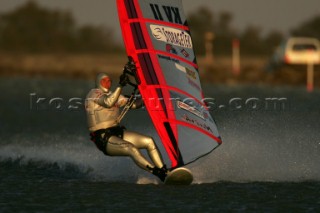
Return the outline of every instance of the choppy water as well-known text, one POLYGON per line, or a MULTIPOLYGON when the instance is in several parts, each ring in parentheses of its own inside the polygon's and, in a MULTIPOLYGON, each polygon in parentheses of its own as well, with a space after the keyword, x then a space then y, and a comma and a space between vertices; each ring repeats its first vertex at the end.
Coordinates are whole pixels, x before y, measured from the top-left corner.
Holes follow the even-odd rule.
MULTIPOLYGON (((83 110, 67 109, 79 107, 88 90, 93 86, 92 82, 84 81, 7 78, 0 80, 1 99, 0 118, 0 212, 122 212, 126 211, 185 212, 216 212, 235 211, 282 212, 286 211, 307 212, 320 212, 320 206, 320 108, 320 89, 308 95, 304 88, 253 86, 240 86, 232 87, 204 85, 206 97, 214 97, 213 113, 224 142, 215 152, 191 166, 195 176, 195 183, 191 186, 185 187, 163 186, 156 179, 137 168, 129 159, 104 157, 88 139, 85 116, 83 110), (286 98, 284 106, 274 109, 266 107, 266 98, 286 98), (258 103, 258 109, 253 109, 252 103, 258 103)), ((146 112, 142 110, 129 114, 125 120, 127 128, 151 135, 156 136, 146 112)))

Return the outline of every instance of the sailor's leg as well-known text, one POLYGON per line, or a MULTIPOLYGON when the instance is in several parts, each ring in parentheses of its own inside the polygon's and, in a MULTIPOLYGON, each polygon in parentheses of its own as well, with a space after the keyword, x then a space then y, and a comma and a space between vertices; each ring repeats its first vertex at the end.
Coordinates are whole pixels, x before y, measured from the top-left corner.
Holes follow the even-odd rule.
POLYGON ((124 131, 124 137, 123 135, 124 140, 128 141, 133 144, 136 148, 141 149, 147 149, 149 155, 155 166, 159 168, 163 168, 164 166, 162 158, 154 141, 152 138, 144 135, 129 131, 124 131))
POLYGON ((129 142, 115 136, 111 136, 109 140, 106 147, 106 150, 109 156, 130 156, 139 167, 149 172, 153 172, 150 169, 154 167, 147 159, 145 159, 138 149, 132 144, 129 142))

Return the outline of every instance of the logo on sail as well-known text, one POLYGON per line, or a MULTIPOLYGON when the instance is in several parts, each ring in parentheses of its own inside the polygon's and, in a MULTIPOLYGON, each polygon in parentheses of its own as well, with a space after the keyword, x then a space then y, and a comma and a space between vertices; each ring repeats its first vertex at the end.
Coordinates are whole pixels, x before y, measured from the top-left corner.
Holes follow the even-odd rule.
POLYGON ((184 31, 168 27, 161 26, 157 25, 150 25, 150 28, 152 32, 153 37, 158 40, 161 41, 174 45, 179 46, 185 48, 193 48, 191 36, 186 32, 184 31))
POLYGON ((213 132, 210 126, 209 126, 205 123, 199 121, 195 119, 193 119, 186 115, 185 114, 182 118, 183 120, 195 125, 199 127, 204 129, 205 130, 210 131, 212 134, 213 132))
POLYGON ((177 101, 177 104, 178 108, 185 110, 203 119, 204 121, 205 119, 205 118, 203 114, 198 110, 196 108, 189 105, 183 102, 179 101, 177 101))

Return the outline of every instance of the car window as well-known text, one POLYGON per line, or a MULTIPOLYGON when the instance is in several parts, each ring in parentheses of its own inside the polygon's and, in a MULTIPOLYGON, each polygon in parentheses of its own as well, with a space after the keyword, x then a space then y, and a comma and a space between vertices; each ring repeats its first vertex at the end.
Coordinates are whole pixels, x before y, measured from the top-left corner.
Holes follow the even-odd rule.
POLYGON ((317 47, 313 44, 294 44, 292 49, 295 51, 300 51, 313 50, 317 50, 317 47))

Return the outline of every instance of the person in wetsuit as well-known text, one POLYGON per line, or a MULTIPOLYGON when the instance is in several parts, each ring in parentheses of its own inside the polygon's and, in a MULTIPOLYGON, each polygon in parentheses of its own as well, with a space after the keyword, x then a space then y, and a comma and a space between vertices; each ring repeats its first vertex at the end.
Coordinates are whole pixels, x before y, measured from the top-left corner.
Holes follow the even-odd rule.
MULTIPOLYGON (((98 149, 108 156, 130 156, 136 164, 141 168, 157 176, 161 181, 165 180, 167 173, 167 169, 162 160, 162 158, 154 141, 151 137, 127 130, 122 126, 119 123, 120 108, 124 107, 128 102, 129 99, 121 94, 122 89, 129 82, 129 78, 125 73, 120 76, 119 84, 113 92, 110 89, 112 84, 112 80, 107 74, 103 73, 98 74, 96 80, 96 88, 91 90, 87 95, 85 107, 86 107, 87 118, 91 139, 94 142, 98 149), (140 149, 146 149, 152 161, 151 163, 144 157, 140 151, 140 149)), ((131 109, 136 109, 142 107, 143 103, 142 99, 136 99, 132 104, 131 109)), ((128 71, 135 69, 135 65, 129 62, 124 68, 128 71)))

